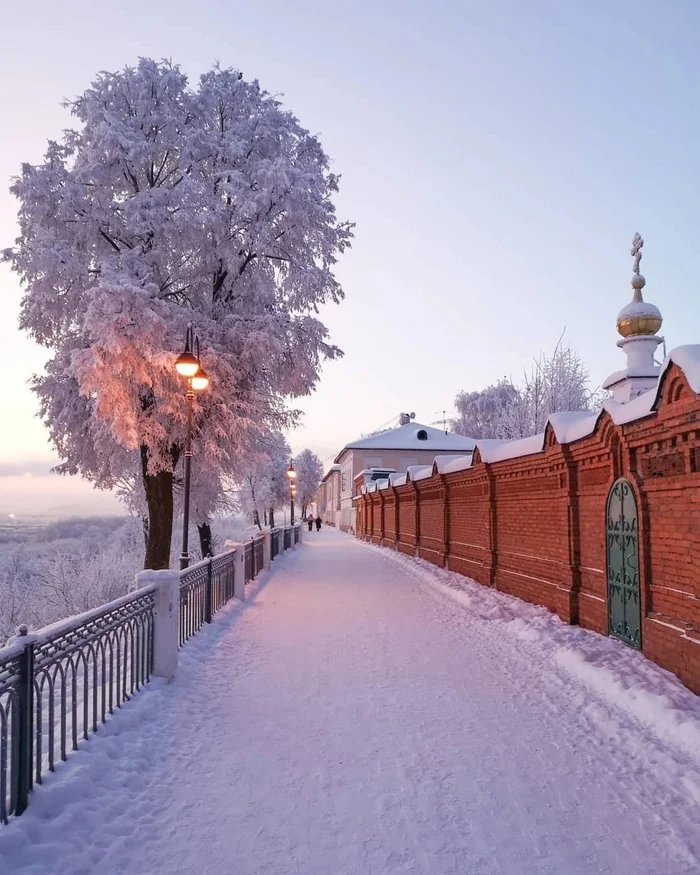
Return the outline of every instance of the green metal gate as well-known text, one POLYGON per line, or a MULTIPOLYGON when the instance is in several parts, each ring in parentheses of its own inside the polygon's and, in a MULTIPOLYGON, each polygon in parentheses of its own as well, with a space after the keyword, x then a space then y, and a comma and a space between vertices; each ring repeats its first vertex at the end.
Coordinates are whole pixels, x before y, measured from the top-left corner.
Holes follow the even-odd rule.
POLYGON ((614 483, 609 494, 607 504, 607 582, 609 633, 636 648, 641 650, 641 604, 639 574, 638 517, 635 495, 629 482, 623 478, 614 483))

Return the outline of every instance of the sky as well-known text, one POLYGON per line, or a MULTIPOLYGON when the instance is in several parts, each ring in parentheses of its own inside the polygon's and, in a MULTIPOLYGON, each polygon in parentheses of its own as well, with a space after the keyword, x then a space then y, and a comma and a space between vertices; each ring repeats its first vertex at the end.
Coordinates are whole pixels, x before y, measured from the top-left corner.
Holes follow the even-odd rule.
MULTIPOLYGON (((517 380, 536 353, 552 349, 562 332, 588 365, 594 386, 625 364, 615 329, 616 312, 631 298, 631 239, 636 230, 644 236, 645 298, 660 306, 668 348, 700 341, 700 218, 696 207, 700 156, 700 5, 692 0, 663 4, 650 0, 514 0, 426 2, 263 0, 254 3, 121 0, 108 8, 89 0, 38 0, 5 10, 0 35, 0 84, 4 112, 0 148, 0 248, 13 244, 17 204, 6 189, 22 162, 39 162, 47 143, 72 122, 60 102, 84 91, 99 70, 117 70, 143 56, 172 58, 194 80, 215 62, 235 67, 277 95, 321 141, 341 176, 338 217, 356 222, 355 243, 337 267, 347 300, 323 310, 323 318, 345 357, 326 366, 315 394, 298 402, 305 422, 290 438, 295 452, 309 445, 327 464, 346 442, 410 410, 425 424, 440 420, 460 389, 477 390, 507 375, 517 380)), ((47 512, 68 507, 82 513, 117 510, 116 500, 79 481, 46 474, 55 460, 26 381, 49 357, 16 327, 21 293, 17 277, 0 264, 0 341, 5 367, 0 438, 0 512, 47 512)))

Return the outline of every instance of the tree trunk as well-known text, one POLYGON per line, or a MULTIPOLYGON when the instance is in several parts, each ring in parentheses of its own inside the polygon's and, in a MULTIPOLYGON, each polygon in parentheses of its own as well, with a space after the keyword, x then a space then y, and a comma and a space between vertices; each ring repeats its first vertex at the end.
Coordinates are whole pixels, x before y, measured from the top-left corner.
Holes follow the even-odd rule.
POLYGON ((255 509, 254 514, 253 520, 254 524, 258 527, 259 530, 262 530, 262 525, 261 527, 259 513, 257 509, 255 509))
POLYGON ((201 556, 203 559, 213 555, 212 550, 212 536, 211 527, 209 521, 206 521, 197 525, 199 535, 200 543, 201 556))
POLYGON ((149 522, 147 516, 141 516, 140 518, 142 526, 142 530, 144 541, 144 549, 147 549, 148 544, 149 528, 149 522))
POLYGON ((264 525, 267 526, 268 520, 268 515, 266 510, 264 510, 264 525))
POLYGON ((271 529, 275 527, 274 516, 274 508, 270 507, 268 516, 269 522, 270 527, 271 529))
POLYGON ((144 569, 169 569, 173 519, 173 471, 160 471, 155 474, 148 473, 148 447, 141 446, 142 473, 148 510, 148 529, 146 537, 146 547, 144 569))

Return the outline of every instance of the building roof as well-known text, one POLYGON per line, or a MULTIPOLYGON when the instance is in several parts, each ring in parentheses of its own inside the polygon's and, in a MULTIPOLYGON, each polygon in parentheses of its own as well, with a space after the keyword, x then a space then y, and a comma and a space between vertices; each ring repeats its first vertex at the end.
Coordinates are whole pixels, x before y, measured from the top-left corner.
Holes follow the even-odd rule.
POLYGON ((335 459, 336 464, 346 451, 358 449, 367 450, 424 450, 440 452, 463 453, 472 451, 475 445, 474 439, 453 433, 446 433, 442 430, 413 421, 407 424, 360 439, 347 444, 335 459), (419 433, 425 433, 425 438, 418 438, 419 433))
POLYGON ((333 473, 337 473, 341 471, 340 465, 334 464, 323 477, 322 482, 326 482, 330 477, 333 473))

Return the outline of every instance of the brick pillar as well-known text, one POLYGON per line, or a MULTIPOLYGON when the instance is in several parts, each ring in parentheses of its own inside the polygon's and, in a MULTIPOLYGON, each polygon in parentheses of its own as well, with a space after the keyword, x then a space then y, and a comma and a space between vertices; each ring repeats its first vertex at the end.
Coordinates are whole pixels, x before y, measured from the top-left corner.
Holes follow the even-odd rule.
POLYGON ((391 487, 394 498, 394 549, 398 551, 398 547, 400 539, 399 526, 399 500, 396 488, 393 486, 391 487))
POLYGON ((562 450, 566 465, 567 489, 567 511, 569 558, 569 592, 568 621, 572 624, 579 624, 579 604, 581 580, 580 563, 580 522, 578 500, 578 471, 577 466, 572 460, 570 451, 567 446, 563 446, 562 450))
POLYGON ((419 497, 419 493, 416 484, 412 482, 412 484, 415 506, 415 538, 416 542, 415 547, 415 556, 419 556, 420 542, 420 518, 419 497))
POLYGON ((442 485, 443 507, 443 566, 449 569, 450 526, 450 511, 449 490, 445 476, 440 475, 440 480, 442 485))
POLYGON ((383 541, 385 530, 385 521, 384 517, 385 511, 385 507, 384 492, 378 490, 377 493, 379 499, 380 513, 379 543, 381 545, 383 541))
POLYGON ((485 475, 487 479, 488 519, 488 549, 486 558, 487 562, 485 570, 485 581, 488 586, 497 588, 498 545, 497 540, 497 510, 495 496, 495 478, 491 469, 491 465, 484 463, 485 475))

